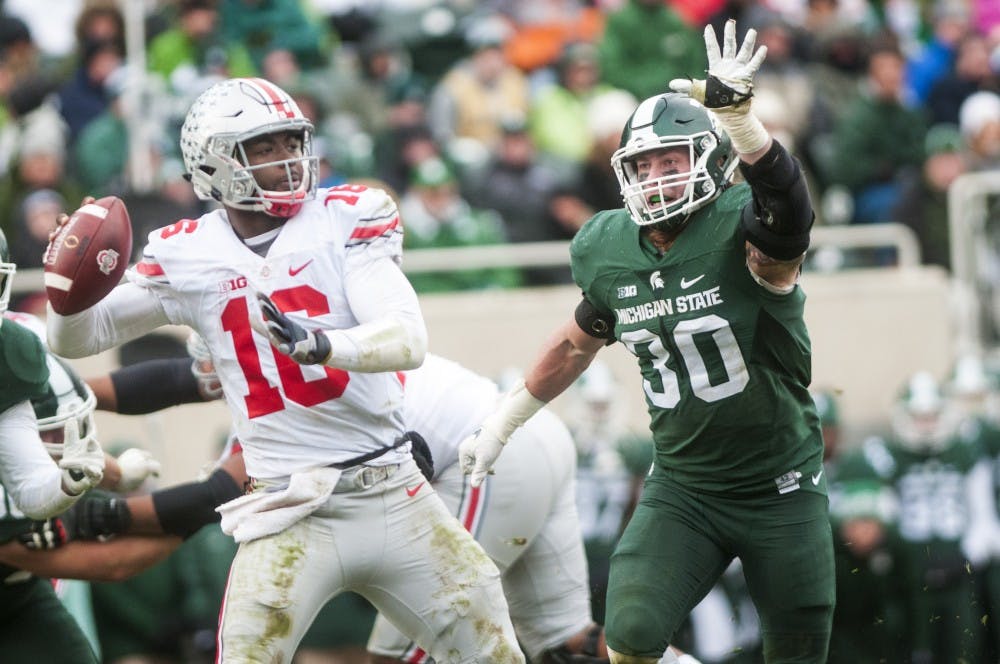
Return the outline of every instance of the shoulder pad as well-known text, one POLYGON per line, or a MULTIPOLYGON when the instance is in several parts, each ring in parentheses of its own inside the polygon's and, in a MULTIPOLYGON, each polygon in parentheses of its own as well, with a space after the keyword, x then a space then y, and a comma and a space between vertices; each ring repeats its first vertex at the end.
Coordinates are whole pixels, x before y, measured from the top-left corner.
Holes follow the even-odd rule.
POLYGON ((571 253, 575 256, 585 254, 595 246, 607 241, 606 234, 613 224, 618 223, 635 224, 623 209, 600 211, 589 219, 575 234, 571 243, 571 253))
POLYGON ((43 392, 47 384, 49 374, 45 358, 45 351, 40 340, 35 334, 11 320, 3 320, 0 324, 0 345, 2 349, 0 356, 0 371, 4 377, 0 382, 0 407, 4 410, 15 403, 29 399, 43 392))

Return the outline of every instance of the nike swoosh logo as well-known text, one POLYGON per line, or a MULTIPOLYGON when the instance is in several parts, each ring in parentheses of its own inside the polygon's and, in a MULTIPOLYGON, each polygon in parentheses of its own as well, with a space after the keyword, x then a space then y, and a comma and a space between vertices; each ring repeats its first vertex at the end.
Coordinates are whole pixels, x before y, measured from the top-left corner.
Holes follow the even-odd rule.
POLYGON ((311 259, 305 263, 297 268, 289 267, 288 274, 293 277, 295 276, 307 267, 314 260, 311 259))
POLYGON ((412 488, 406 487, 405 491, 409 498, 415 496, 418 491, 424 486, 425 482, 422 482, 417 485, 411 489, 412 488))
POLYGON ((689 281, 682 277, 681 282, 680 280, 680 285, 682 289, 686 289, 697 283, 699 281, 704 278, 705 274, 703 274, 689 281))
POLYGON ((823 469, 816 474, 811 476, 811 480, 814 485, 818 485, 819 482, 823 473, 823 469))

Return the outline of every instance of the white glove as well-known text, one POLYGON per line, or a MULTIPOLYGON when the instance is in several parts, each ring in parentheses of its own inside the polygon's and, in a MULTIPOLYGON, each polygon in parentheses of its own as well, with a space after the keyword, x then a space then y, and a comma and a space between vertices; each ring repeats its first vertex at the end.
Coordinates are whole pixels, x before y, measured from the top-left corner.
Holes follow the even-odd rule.
POLYGON ((69 419, 64 426, 64 441, 62 457, 58 464, 63 471, 63 485, 69 495, 78 495, 99 484, 103 476, 105 458, 103 450, 95 436, 96 429, 91 415, 87 420, 87 435, 82 438, 78 419, 74 418, 69 419))
POLYGON ((161 465, 150 452, 139 448, 129 448, 116 458, 122 475, 114 490, 121 492, 128 492, 138 488, 149 476, 158 477, 161 470, 161 465))
POLYGON ((499 456, 506 442, 488 428, 484 427, 476 433, 462 441, 459 447, 459 459, 463 474, 471 474, 470 481, 472 487, 480 486, 488 474, 492 473, 492 468, 499 456))
POLYGON ((325 334, 307 330, 290 319, 278 309, 268 296, 261 292, 256 293, 264 322, 255 321, 251 315, 251 326, 267 336, 274 347, 283 354, 287 355, 300 364, 325 364, 329 359, 332 351, 330 342, 325 334))
POLYGON ((535 398, 527 388, 523 380, 516 382, 500 401, 496 411, 488 416, 477 433, 461 442, 459 449, 459 459, 463 473, 471 475, 471 486, 476 487, 480 486, 496 461, 510 436, 539 410, 545 406, 545 402, 535 398))
POLYGON ((723 47, 721 53, 713 28, 709 25, 705 27, 704 33, 708 62, 708 80, 675 79, 670 81, 669 86, 672 90, 686 94, 713 110, 723 109, 744 113, 749 112, 749 100, 752 95, 753 78, 766 56, 767 48, 763 45, 754 53, 756 32, 753 28, 747 31, 743 44, 737 53, 735 20, 730 19, 725 23, 723 47))

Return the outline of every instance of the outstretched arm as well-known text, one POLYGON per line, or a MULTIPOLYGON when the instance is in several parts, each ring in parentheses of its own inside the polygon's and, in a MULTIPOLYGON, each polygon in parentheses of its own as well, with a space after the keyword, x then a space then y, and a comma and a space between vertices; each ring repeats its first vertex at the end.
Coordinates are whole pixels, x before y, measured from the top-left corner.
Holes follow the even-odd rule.
POLYGON ((577 317, 565 323, 546 341, 523 381, 516 384, 504 395, 497 408, 483 423, 478 433, 462 442, 458 451, 463 472, 471 474, 470 482, 474 486, 479 486, 488 474, 510 436, 549 401, 559 395, 581 375, 599 351, 607 342, 606 338, 596 337, 584 331, 577 317))
POLYGON ((179 547, 183 540, 176 536, 145 537, 137 536, 115 537, 107 542, 85 541, 71 541, 56 549, 42 551, 29 549, 15 541, 0 545, 0 562, 45 578, 62 578, 113 582, 125 580, 158 563, 179 547))
POLYGON ((545 343, 525 377, 525 385, 528 391, 539 400, 546 402, 550 401, 567 389, 588 367, 600 349, 606 345, 605 339, 592 336, 583 331, 575 318, 567 321, 551 335, 545 343))
POLYGON ((93 355, 141 336, 171 322, 159 300, 151 291, 134 284, 127 283, 118 286, 106 297, 94 306, 75 314, 65 316, 57 314, 49 305, 46 318, 48 345, 58 355, 69 358, 80 358, 93 355))
POLYGON ((798 165, 785 148, 775 141, 752 111, 753 79, 768 50, 763 46, 755 51, 756 30, 748 30, 741 46, 737 50, 735 20, 728 20, 725 26, 721 51, 713 27, 706 26, 704 36, 709 65, 707 78, 703 80, 674 79, 669 85, 673 90, 688 94, 711 110, 730 138, 741 159, 740 169, 753 192, 753 202, 743 211, 742 226, 747 238, 747 266, 757 282, 772 292, 785 293, 794 289, 809 241, 809 234, 814 216, 805 180, 798 165))

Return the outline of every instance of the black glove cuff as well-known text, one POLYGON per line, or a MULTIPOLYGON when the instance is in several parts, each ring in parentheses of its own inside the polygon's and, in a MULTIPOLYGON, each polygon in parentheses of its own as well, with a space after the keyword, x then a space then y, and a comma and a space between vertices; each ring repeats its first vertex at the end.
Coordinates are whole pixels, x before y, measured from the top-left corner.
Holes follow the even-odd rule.
POLYGON ((324 364, 331 354, 331 344, 327 335, 321 330, 316 330, 313 334, 315 341, 315 349, 310 353, 308 358, 311 363, 318 364, 324 364))
POLYGON ((714 109, 736 106, 745 102, 753 96, 752 90, 746 94, 736 91, 716 76, 709 74, 706 80, 705 105, 707 108, 714 109))

